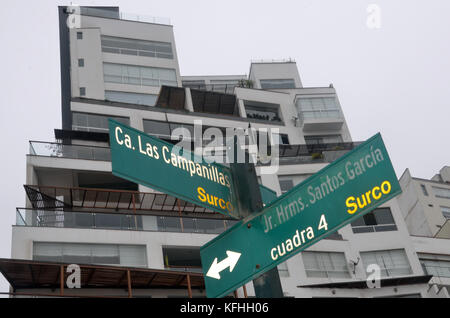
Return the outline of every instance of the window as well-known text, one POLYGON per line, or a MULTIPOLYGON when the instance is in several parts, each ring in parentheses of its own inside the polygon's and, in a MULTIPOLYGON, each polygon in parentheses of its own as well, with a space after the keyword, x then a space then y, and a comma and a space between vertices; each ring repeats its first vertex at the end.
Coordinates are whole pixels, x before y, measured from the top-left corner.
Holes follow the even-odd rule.
POLYGON ((33 260, 81 264, 91 264, 114 265, 141 267, 147 267, 146 247, 143 245, 129 245, 107 244, 73 243, 49 242, 33 242, 33 260))
POLYGON ((201 264, 200 251, 200 247, 163 247, 162 251, 163 253, 164 264, 166 268, 171 268, 175 270, 179 270, 184 269, 191 271, 202 271, 201 264))
POLYGON ((320 144, 336 143, 340 143, 344 142, 341 135, 321 135, 317 136, 304 136, 306 144, 309 145, 320 144))
MULTIPOLYGON (((175 129, 180 128, 184 128, 188 130, 190 135, 189 138, 194 138, 194 129, 193 125, 176 123, 163 122, 163 121, 148 120, 144 119, 143 124, 145 133, 161 138, 166 139, 171 139, 172 134, 174 134, 175 129)), ((177 134, 173 136, 181 136, 181 134, 177 134)), ((184 133, 186 131, 181 130, 181 133, 184 133)))
POLYGON ((170 138, 171 134, 170 126, 168 122, 164 122, 151 120, 144 120, 143 123, 144 128, 144 132, 154 136, 165 138, 170 138))
POLYGON ((80 87, 80 96, 85 96, 86 94, 86 88, 84 87, 80 87))
POLYGON ((78 66, 80 67, 84 67, 84 60, 85 59, 81 58, 79 59, 78 60, 78 66))
POLYGON ((360 254, 365 268, 372 264, 376 264, 381 268, 381 277, 394 277, 399 276, 408 275, 412 273, 412 271, 405 252, 403 249, 397 249, 395 250, 387 250, 377 251, 361 252, 360 254))
POLYGON ((277 267, 279 274, 280 277, 289 277, 289 273, 287 265, 287 262, 285 261, 277 266, 277 267))
POLYGON ((263 79, 265 80, 260 80, 261 88, 264 89, 292 89, 296 88, 294 79, 263 79))
POLYGON ((422 191, 425 196, 428 196, 428 192, 424 184, 419 185, 421 186, 422 191))
POLYGON ((392 214, 389 208, 379 208, 361 217, 355 221, 351 223, 353 233, 381 232, 386 231, 393 231, 397 230, 392 214))
POLYGON ((294 186, 293 180, 291 179, 280 179, 279 182, 282 195, 283 194, 287 192, 293 188, 294 186))
POLYGON ((442 206, 440 207, 443 215, 446 219, 450 219, 450 207, 442 206))
POLYGON ((105 93, 105 98, 106 100, 119 102, 150 106, 155 106, 158 96, 151 94, 133 93, 129 92, 111 91, 106 90, 105 93))
POLYGON ((350 274, 347 265, 346 261, 345 254, 341 252, 321 252, 305 251, 301 253, 305 268, 307 277, 337 278, 350 278, 350 274))
POLYGON ((81 32, 77 32, 77 39, 81 40, 82 38, 83 40, 83 33, 81 32))
POLYGON ((436 197, 443 198, 449 198, 450 200, 450 189, 445 188, 435 187, 433 186, 432 188, 434 193, 436 197))
POLYGON ((313 97, 309 98, 299 98, 296 103, 300 116, 304 119, 334 118, 342 118, 342 114, 338 105, 335 97, 313 97))
POLYGON ((158 68, 120 64, 108 63, 103 63, 104 81, 110 83, 114 83, 144 86, 159 86, 163 85, 172 86, 177 86, 177 81, 176 74, 174 69, 158 68))
POLYGON ((101 115, 82 113, 72 112, 72 129, 75 130, 97 132, 109 132, 108 119, 109 118, 113 119, 117 121, 126 125, 129 125, 129 118, 101 115))
POLYGON ((122 38, 118 37, 106 36, 102 35, 101 40, 102 52, 140 56, 173 59, 173 55, 171 43, 165 42, 160 42, 143 40, 122 38))
POLYGON ((206 87, 206 85, 204 80, 186 80, 182 81, 182 87, 188 87, 194 89, 205 89, 206 87))
POLYGON ((281 119, 279 115, 279 105, 267 103, 251 101, 244 101, 244 105, 246 112, 247 118, 263 120, 268 121, 272 121, 281 122, 281 119))
POLYGON ((425 274, 440 277, 446 277, 450 278, 450 256, 448 255, 421 254, 418 254, 420 262, 424 270, 425 274))
POLYGON ((274 143, 276 144, 283 145, 289 145, 289 139, 288 134, 275 134, 273 135, 274 139, 274 143))

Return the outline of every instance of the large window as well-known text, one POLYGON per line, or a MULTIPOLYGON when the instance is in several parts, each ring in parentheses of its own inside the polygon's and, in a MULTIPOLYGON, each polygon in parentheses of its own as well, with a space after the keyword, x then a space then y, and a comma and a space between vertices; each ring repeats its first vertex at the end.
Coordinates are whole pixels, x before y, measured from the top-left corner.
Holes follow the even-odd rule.
POLYGON ((450 198, 450 189, 438 187, 433 186, 432 188, 434 193, 436 197, 445 198, 450 198))
POLYGON ((424 270, 425 274, 440 277, 446 277, 450 278, 450 255, 445 255, 423 254, 419 254, 418 256, 424 270))
MULTIPOLYGON (((189 137, 193 139, 194 135, 194 129, 193 125, 176 123, 163 122, 163 121, 148 120, 144 119, 143 124, 144 132, 153 136, 166 139, 170 139, 176 128, 184 128, 189 131, 190 136, 189 137)), ((176 131, 179 132, 185 132, 185 130, 180 129, 176 131)), ((181 133, 180 134, 175 136, 181 136, 181 133)), ((189 136, 184 136, 187 137, 189 136)))
POLYGON ((355 221, 350 224, 354 233, 381 232, 386 231, 393 231, 397 230, 392 214, 389 208, 379 208, 361 217, 355 221))
POLYGON ((277 266, 277 267, 279 274, 280 277, 289 277, 289 271, 287 266, 287 262, 285 261, 277 266))
POLYGON ((176 71, 172 69, 149 67, 109 63, 103 63, 104 81, 110 83, 116 83, 133 85, 144 86, 159 86, 163 85, 172 86, 177 86, 176 71))
POLYGON ((260 80, 261 88, 264 89, 292 89, 296 88, 294 79, 263 79, 265 80, 260 80))
POLYGON ((132 92, 109 91, 105 91, 105 99, 110 101, 114 101, 118 102, 136 104, 140 105, 155 106, 158 96, 153 94, 131 93, 132 92))
POLYGON ((292 179, 285 179, 279 178, 279 182, 282 195, 283 194, 287 192, 293 188, 294 187, 294 183, 292 179))
POLYGON ((114 265, 141 267, 147 267, 146 247, 143 245, 129 245, 107 244, 72 243, 50 242, 33 242, 33 260, 42 261, 58 262, 80 264, 91 264, 114 265))
POLYGON ((151 57, 164 58, 169 59, 173 59, 173 55, 171 43, 165 42, 160 42, 143 40, 131 39, 116 37, 107 36, 101 35, 101 41, 102 51, 107 53, 111 53, 131 55, 151 57))
POLYGON ((399 276, 408 275, 412 273, 412 271, 405 252, 403 249, 397 249, 395 250, 385 250, 377 251, 361 252, 360 254, 364 265, 366 269, 369 265, 373 264, 377 264, 380 268, 381 272, 380 273, 382 277, 392 277, 399 276))
POLYGON ((163 247, 162 252, 163 252, 164 264, 167 269, 181 270, 197 271, 201 272, 202 268, 200 256, 200 247, 163 247))
POLYGON ((297 106, 299 113, 303 119, 314 118, 312 119, 325 118, 342 118, 342 114, 338 105, 335 97, 313 97, 311 98, 299 98, 297 101, 297 106))
POLYGON ((341 252, 321 252, 305 251, 301 253, 305 268, 307 277, 312 277, 335 278, 349 278, 350 275, 345 256, 345 254, 341 252))
POLYGON ((77 130, 95 132, 109 132, 108 121, 108 117, 126 125, 129 125, 129 118, 94 114, 82 113, 72 112, 72 129, 77 130))
POLYGON ((251 101, 244 101, 244 104, 246 112, 247 118, 263 120, 268 121, 273 121, 280 122, 281 120, 279 112, 279 105, 275 104, 266 103, 251 101))

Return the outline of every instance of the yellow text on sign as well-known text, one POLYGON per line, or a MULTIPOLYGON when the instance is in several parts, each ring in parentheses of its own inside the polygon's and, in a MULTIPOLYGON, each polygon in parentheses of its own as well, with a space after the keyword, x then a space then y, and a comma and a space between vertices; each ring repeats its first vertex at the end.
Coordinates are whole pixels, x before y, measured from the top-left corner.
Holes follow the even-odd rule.
POLYGON ((375 186, 370 190, 364 193, 357 197, 351 196, 347 198, 345 202, 348 209, 347 211, 349 214, 353 214, 359 209, 361 209, 372 203, 372 199, 375 201, 379 200, 383 195, 386 195, 391 192, 391 185, 389 181, 383 181, 380 186, 375 186))
POLYGON ((206 192, 204 188, 198 186, 197 191, 198 195, 198 199, 202 202, 204 202, 216 207, 220 207, 223 210, 227 210, 225 211, 231 212, 233 211, 233 207, 230 201, 225 201, 225 200, 214 195, 207 193, 206 192))

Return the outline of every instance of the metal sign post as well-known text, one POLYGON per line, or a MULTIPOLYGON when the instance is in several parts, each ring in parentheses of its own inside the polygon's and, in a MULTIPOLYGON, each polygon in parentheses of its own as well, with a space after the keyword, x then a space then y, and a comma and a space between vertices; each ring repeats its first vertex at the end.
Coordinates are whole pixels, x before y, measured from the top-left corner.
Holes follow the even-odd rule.
MULTIPOLYGON (((261 187, 258 183, 256 172, 254 164, 249 162, 249 156, 245 152, 245 163, 240 163, 234 162, 230 164, 232 178, 238 204, 238 208, 242 217, 247 217, 262 210, 264 203, 267 204, 275 198, 276 194, 271 192, 268 188, 261 187)), ((281 283, 279 276, 278 270, 276 267, 271 270, 254 279, 253 282, 256 297, 261 298, 283 298, 283 293, 281 283)), ((238 147, 237 138, 234 139, 235 155, 238 147)))

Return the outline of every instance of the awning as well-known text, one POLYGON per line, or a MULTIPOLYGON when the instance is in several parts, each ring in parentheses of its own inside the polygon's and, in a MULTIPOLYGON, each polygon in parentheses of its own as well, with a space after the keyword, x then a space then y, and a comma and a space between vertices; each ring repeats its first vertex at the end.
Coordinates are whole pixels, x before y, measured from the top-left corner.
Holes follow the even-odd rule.
POLYGON ((121 190, 104 189, 67 187, 59 187, 35 185, 24 185, 27 196, 31 203, 33 208, 38 209, 72 208, 103 209, 110 209, 115 211, 124 210, 132 211, 143 214, 149 213, 158 214, 171 212, 178 213, 196 213, 203 214, 208 213, 209 217, 214 214, 222 215, 213 211, 186 201, 178 199, 167 194, 121 190))
MULTIPOLYGON (((166 270, 112 266, 86 265, 80 265, 81 289, 87 288, 128 289, 130 294, 132 289, 140 288, 143 289, 168 289, 172 288, 205 289, 204 282, 202 273, 166 270)), ((0 271, 14 290, 23 289, 47 289, 58 288, 63 290, 67 278, 71 273, 66 273, 68 264, 36 261, 30 260, 8 259, 0 258, 0 271)))

